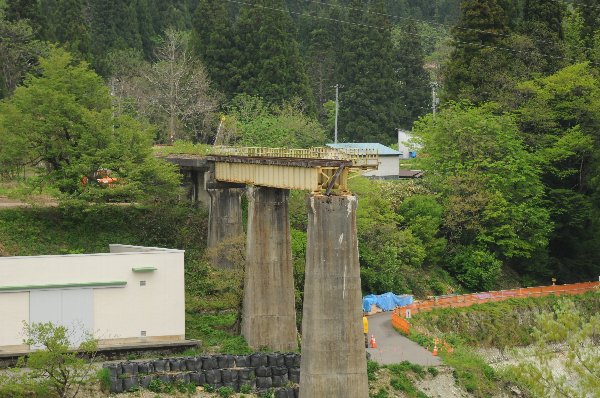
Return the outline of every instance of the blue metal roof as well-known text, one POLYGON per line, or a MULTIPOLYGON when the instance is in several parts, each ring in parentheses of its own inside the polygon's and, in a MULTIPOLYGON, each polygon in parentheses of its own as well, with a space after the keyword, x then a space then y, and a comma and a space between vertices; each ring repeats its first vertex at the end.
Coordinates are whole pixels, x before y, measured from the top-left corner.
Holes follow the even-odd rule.
POLYGON ((378 143, 339 143, 335 144, 331 143, 330 144, 326 144, 328 147, 336 149, 377 149, 379 156, 384 155, 382 156, 391 155, 395 155, 399 156, 401 153, 388 147, 378 143))

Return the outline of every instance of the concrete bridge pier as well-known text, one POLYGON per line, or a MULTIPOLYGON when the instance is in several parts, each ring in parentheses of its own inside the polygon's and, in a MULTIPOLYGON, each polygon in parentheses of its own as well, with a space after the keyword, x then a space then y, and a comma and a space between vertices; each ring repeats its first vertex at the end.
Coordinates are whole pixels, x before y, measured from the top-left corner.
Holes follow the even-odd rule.
MULTIPOLYGON (((210 188, 207 183, 207 191, 210 198, 207 245, 208 249, 217 247, 221 244, 231 241, 241 236, 243 232, 241 198, 245 190, 234 184, 227 184, 211 183, 210 188)), ((231 264, 224 256, 219 256, 213 265, 220 268, 233 268, 235 264, 231 264)))
POLYGON ((288 209, 289 190, 255 186, 247 189, 248 205, 248 214, 245 277, 242 322, 242 333, 249 345, 255 349, 266 347, 276 351, 289 351, 298 349, 294 296, 293 267, 291 253, 291 240, 288 209))
POLYGON ((302 356, 300 378, 300 398, 328 398, 333 397, 356 398, 368 398, 368 383, 366 369, 366 357, 362 324, 361 301, 361 290, 356 223, 357 200, 355 196, 320 196, 311 195, 308 199, 308 238, 306 262, 302 330, 302 356))

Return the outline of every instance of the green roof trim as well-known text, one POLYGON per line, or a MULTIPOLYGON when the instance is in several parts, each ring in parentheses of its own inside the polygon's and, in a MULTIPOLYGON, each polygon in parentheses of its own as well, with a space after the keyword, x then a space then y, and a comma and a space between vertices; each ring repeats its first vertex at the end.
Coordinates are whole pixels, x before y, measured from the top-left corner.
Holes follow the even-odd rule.
POLYGON ((0 292, 27 291, 31 290, 52 289, 77 288, 92 287, 90 288, 99 287, 123 287, 128 283, 125 281, 111 281, 109 282, 99 282, 77 283, 54 284, 38 285, 7 286, 0 286, 0 292))
POLYGON ((157 270, 157 268, 155 267, 138 267, 136 268, 132 268, 132 271, 137 273, 146 272, 152 272, 157 270))

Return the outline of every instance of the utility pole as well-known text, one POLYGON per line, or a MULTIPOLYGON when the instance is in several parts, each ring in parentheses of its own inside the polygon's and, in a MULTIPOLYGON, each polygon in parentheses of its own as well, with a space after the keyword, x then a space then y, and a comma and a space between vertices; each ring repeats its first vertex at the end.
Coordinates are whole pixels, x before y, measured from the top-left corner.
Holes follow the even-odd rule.
POLYGON ((437 82, 431 82, 432 92, 432 107, 433 115, 435 116, 437 112, 438 99, 437 96, 437 89, 438 85, 437 82))
POLYGON ((338 122, 339 102, 339 88, 344 86, 337 84, 334 86, 336 90, 335 112, 335 117, 334 138, 334 143, 337 144, 338 140, 338 122))

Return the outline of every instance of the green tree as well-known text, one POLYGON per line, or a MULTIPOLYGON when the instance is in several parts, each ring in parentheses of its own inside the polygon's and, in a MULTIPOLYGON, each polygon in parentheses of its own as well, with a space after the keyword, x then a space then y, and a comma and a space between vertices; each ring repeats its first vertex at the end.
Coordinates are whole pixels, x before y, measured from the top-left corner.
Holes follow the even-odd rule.
POLYGON ((35 40, 32 28, 26 20, 20 20, 13 22, 6 20, 2 8, 0 10, 0 98, 10 95, 32 66, 36 57, 43 51, 43 45, 35 40))
POLYGON ((77 349, 84 357, 72 350, 74 344, 73 340, 75 331, 63 326, 59 326, 49 323, 35 323, 25 326, 26 339, 25 343, 31 346, 41 346, 41 349, 30 352, 26 361, 22 363, 30 369, 28 376, 32 379, 45 384, 60 398, 75 398, 83 388, 95 381, 94 369, 93 365, 97 349, 97 341, 90 335, 84 335, 83 341, 77 345, 77 349))
MULTIPOLYGON (((298 37, 300 41, 306 64, 306 69, 317 106, 319 120, 325 125, 327 124, 328 112, 325 103, 334 99, 335 91, 334 86, 338 83, 336 73, 337 61, 341 53, 341 38, 339 34, 339 24, 331 20, 344 20, 345 16, 344 9, 337 0, 334 0, 325 4, 312 2, 300 17, 297 24, 299 32, 298 37)), ((328 129, 332 133, 334 128, 328 129)))
POLYGON ((399 83, 395 73, 394 52, 391 37, 391 24, 384 14, 383 1, 372 1, 367 9, 363 0, 354 0, 350 2, 349 20, 350 24, 344 26, 342 33, 343 49, 339 63, 337 73, 344 87, 340 94, 340 112, 339 123, 342 140, 353 141, 380 142, 387 144, 394 142, 402 111, 399 96, 399 83))
POLYGON ((191 45, 195 54, 205 66, 212 81, 220 91, 231 97, 237 90, 238 81, 234 78, 233 63, 237 55, 233 34, 233 28, 226 9, 222 1, 214 0, 201 0, 198 5, 194 14, 191 45))
POLYGON ((291 17, 286 10, 282 0, 257 0, 250 5, 246 4, 241 8, 236 25, 237 47, 240 53, 236 65, 240 93, 259 96, 271 103, 280 104, 295 97, 302 99, 307 110, 314 113, 314 105, 312 101, 312 95, 303 62, 300 56, 299 47, 294 34, 294 28, 291 17))
POLYGON ((172 168, 151 156, 151 139, 147 127, 126 116, 114 117, 108 91, 101 78, 88 68, 88 64, 74 62, 70 54, 61 49, 51 48, 47 57, 40 58, 39 74, 27 76, 23 86, 17 88, 11 98, 0 103, 0 154, 8 150, 19 155, 11 162, 18 164, 24 162, 37 167, 40 177, 36 182, 53 186, 67 196, 84 199, 106 200, 110 199, 129 200, 142 199, 148 196, 165 196, 177 189, 178 179, 172 168), (81 185, 81 177, 91 175, 100 168, 112 169, 122 183, 113 189, 103 189, 81 185))
POLYGON ((501 44, 503 39, 509 32, 505 13, 496 0, 466 0, 461 3, 461 16, 453 31, 453 37, 455 48, 448 63, 445 68, 445 88, 446 96, 450 99, 469 99, 476 102, 489 100, 495 94, 496 88, 493 83, 497 80, 490 73, 495 74, 502 70, 503 65, 498 68, 498 60, 508 56, 497 48, 501 44))
POLYGON ((596 398, 600 397, 600 352, 597 345, 598 333, 600 329, 600 315, 596 314, 588 318, 584 317, 579 308, 571 301, 563 298, 557 305, 553 312, 547 312, 538 316, 534 333, 533 357, 518 356, 519 363, 509 367, 508 372, 516 381, 527 387, 532 394, 537 397, 589 397, 596 398), (555 354, 549 344, 558 343, 567 343, 564 353, 555 354), (558 361, 561 365, 561 371, 556 371, 556 365, 558 361))
MULTIPOLYGON (((543 204, 543 188, 534 157, 524 149, 514 118, 509 115, 497 115, 495 108, 489 105, 478 107, 462 104, 451 104, 436 117, 429 115, 416 123, 413 132, 422 146, 421 152, 427 154, 421 161, 434 190, 440 193, 445 209, 443 229, 448 240, 450 254, 456 258, 466 251, 477 266, 493 266, 493 262, 485 264, 479 259, 490 255, 506 264, 527 271, 526 264, 546 248, 550 230, 549 215, 543 204)), ((489 280, 484 284, 472 285, 468 287, 488 287, 494 282, 489 280)), ((459 269, 458 274, 468 275, 470 269, 459 269)))
POLYGON ((567 279, 580 278, 582 274, 596 275, 598 269, 596 263, 600 253, 593 245, 600 237, 597 224, 599 181, 597 177, 600 170, 600 137, 597 133, 600 129, 600 94, 597 76, 587 62, 564 68, 553 75, 522 83, 519 87, 519 99, 516 111, 521 132, 529 151, 535 154, 542 171, 542 177, 553 221, 556 227, 552 235, 550 247, 554 268, 567 279))
POLYGON ((410 22, 394 30, 395 63, 396 65, 396 78, 400 84, 399 90, 401 101, 404 111, 399 124, 400 127, 410 130, 414 121, 419 117, 429 112, 431 100, 430 90, 429 86, 430 80, 428 73, 424 68, 425 63, 417 26, 414 22, 410 22))
POLYGON ((563 41, 564 37, 563 24, 563 19, 566 9, 565 5, 562 0, 526 0, 524 7, 524 18, 519 30, 532 39, 538 52, 545 57, 545 62, 541 71, 546 74, 554 72, 565 65, 565 61, 562 59, 565 55, 563 41))
POLYGON ((84 14, 86 5, 82 0, 58 0, 54 17, 57 21, 54 31, 54 37, 48 39, 65 44, 67 49, 72 53, 76 54, 84 59, 90 59, 91 53, 91 45, 90 28, 87 22, 84 14))
POLYGON ((217 144, 252 146, 303 148, 322 146, 325 142, 325 132, 317 120, 306 114, 301 102, 295 101, 287 102, 281 105, 268 105, 261 98, 242 95, 235 98, 231 108, 224 120, 224 125, 216 139, 217 144))

